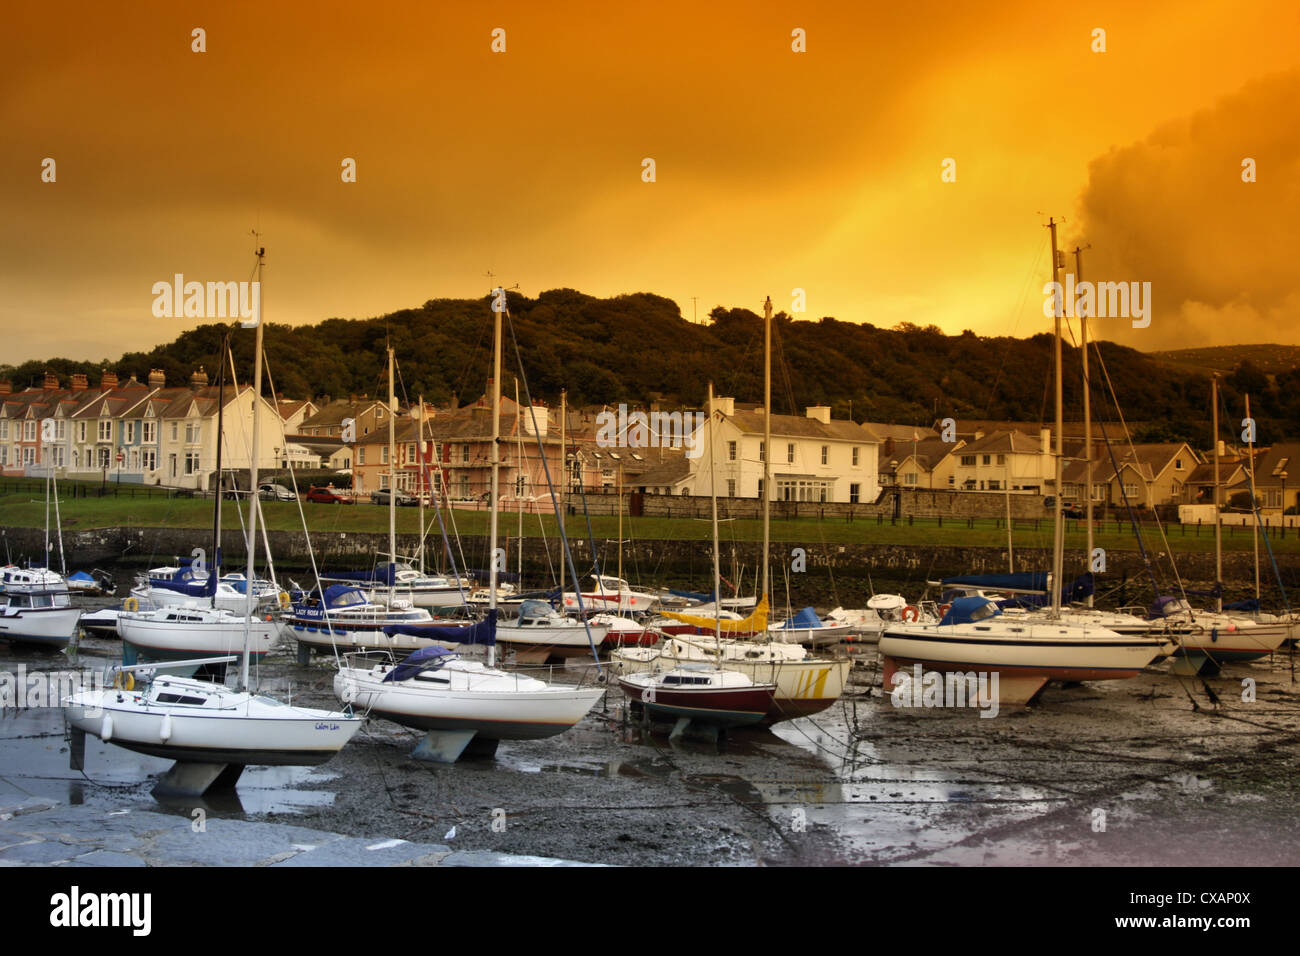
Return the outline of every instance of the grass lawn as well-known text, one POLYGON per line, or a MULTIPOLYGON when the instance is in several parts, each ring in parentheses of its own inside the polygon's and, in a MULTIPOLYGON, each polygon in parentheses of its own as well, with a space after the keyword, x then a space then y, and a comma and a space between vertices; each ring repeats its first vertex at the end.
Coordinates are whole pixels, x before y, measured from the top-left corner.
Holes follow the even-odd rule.
MULTIPOLYGON (((994 519, 956 520, 916 519, 913 523, 861 518, 854 520, 803 518, 772 521, 772 541, 811 548, 839 544, 883 544, 1005 548, 1007 530, 994 519)), ((128 527, 211 528, 212 500, 200 498, 146 497, 138 487, 134 498, 126 485, 115 495, 103 497, 61 497, 60 508, 64 530, 128 527)), ((369 504, 331 505, 303 502, 302 509, 312 532, 387 532, 388 509, 369 504)), ((0 480, 0 527, 44 527, 45 507, 39 483, 31 480, 0 480)), ((623 538, 630 540, 710 540, 711 532, 709 520, 685 518, 623 518, 623 538)), ((1173 524, 1165 528, 1171 550, 1212 552, 1213 529, 1173 524)), ((300 530, 302 526, 297 503, 263 502, 262 514, 271 530, 300 530)), ((1018 521, 1013 531, 1015 548, 1051 548, 1051 523, 1043 519, 1036 530, 1032 521, 1018 521)), ((1136 547, 1130 528, 1110 520, 1095 535, 1095 546, 1112 550, 1128 550, 1136 547)), ((760 520, 723 521, 720 533, 724 541, 759 541, 763 535, 760 520)), ((455 510, 454 524, 461 535, 487 535, 488 512, 455 510)), ((556 537, 556 524, 553 516, 524 515, 524 537, 556 537)), ((1224 550, 1249 550, 1253 544, 1249 528, 1223 528, 1224 550)), ((610 540, 618 537, 618 518, 603 516, 590 519, 596 540, 610 540)), ((397 528, 400 533, 418 533, 419 509, 398 508, 397 528)), ((1293 528, 1282 539, 1272 530, 1272 545, 1276 552, 1300 552, 1300 537, 1293 528)), ((1082 522, 1067 521, 1066 547, 1083 548, 1086 540, 1082 522)), ((223 528, 235 530, 242 528, 236 502, 223 502, 223 528)), ((580 514, 567 518, 566 533, 574 539, 587 536, 587 523, 580 514)), ((1166 550, 1153 524, 1142 526, 1147 547, 1156 552, 1166 550)), ((519 520, 513 513, 500 516, 500 534, 514 538, 519 520)), ((426 520, 437 535, 436 514, 426 509, 426 520)), ((71 493, 61 484, 60 493, 71 493)))

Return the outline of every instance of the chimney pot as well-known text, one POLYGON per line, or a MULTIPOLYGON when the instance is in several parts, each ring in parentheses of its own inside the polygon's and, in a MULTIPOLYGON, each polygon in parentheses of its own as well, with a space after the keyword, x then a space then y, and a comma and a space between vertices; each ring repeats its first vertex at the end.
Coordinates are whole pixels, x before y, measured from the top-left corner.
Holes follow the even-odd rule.
POLYGON ((43 388, 46 390, 57 390, 60 386, 58 376, 51 372, 47 371, 44 377, 43 388))
POLYGON ((71 391, 82 391, 88 389, 88 376, 84 374, 73 374, 71 377, 71 391))
POLYGON ((150 369, 147 381, 149 386, 160 388, 165 386, 165 372, 161 369, 150 369))
POLYGON ((209 384, 208 376, 203 366, 200 366, 190 377, 190 383, 191 387, 196 389, 205 387, 209 384))
POLYGON ((118 387, 118 378, 115 372, 106 371, 102 373, 100 387, 104 389, 114 389, 118 387))

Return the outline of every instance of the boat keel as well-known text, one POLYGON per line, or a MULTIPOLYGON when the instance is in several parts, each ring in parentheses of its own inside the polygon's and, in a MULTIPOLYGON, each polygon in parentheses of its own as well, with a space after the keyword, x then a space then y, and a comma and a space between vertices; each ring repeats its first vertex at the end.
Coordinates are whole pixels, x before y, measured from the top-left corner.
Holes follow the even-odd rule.
POLYGON ((152 792, 155 797, 199 797, 213 789, 234 789, 245 767, 241 764, 205 763, 178 761, 160 777, 152 792))
POLYGON ((412 758, 437 763, 455 763, 461 756, 482 757, 490 758, 495 755, 500 740, 481 737, 473 730, 459 730, 447 731, 431 730, 426 733, 412 753, 412 758))
POLYGON ((1221 671, 1220 665, 1206 653, 1193 650, 1185 650, 1171 658, 1171 670, 1175 675, 1184 676, 1217 676, 1221 671))

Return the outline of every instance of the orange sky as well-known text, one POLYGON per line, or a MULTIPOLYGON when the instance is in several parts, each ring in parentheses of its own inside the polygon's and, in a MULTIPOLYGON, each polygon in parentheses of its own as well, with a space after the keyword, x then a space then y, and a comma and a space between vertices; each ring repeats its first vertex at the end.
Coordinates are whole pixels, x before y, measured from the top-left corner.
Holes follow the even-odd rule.
POLYGON ((152 284, 179 272, 199 281, 247 279, 255 225, 269 251, 263 299, 270 321, 372 316, 437 297, 485 294, 488 271, 527 294, 567 285, 598 296, 644 290, 676 299, 686 317, 717 305, 759 307, 765 294, 789 310, 794 287, 806 289, 807 314, 887 326, 904 321, 1022 337, 1044 328, 1041 287, 1048 269, 1046 215, 1064 216, 1063 243, 1089 242, 1084 278, 1151 281, 1155 316, 1144 331, 1117 319, 1102 332, 1141 349, 1257 341, 1300 342, 1300 123, 1300 7, 1294 3, 900 4, 242 3, 10 4, 0 45, 0 210, 0 318, 6 333, 0 363, 55 356, 98 359, 165 342, 201 320, 154 318, 152 284), (1241 183, 1241 158, 1257 159, 1258 183, 1241 183), (341 182, 343 158, 357 159, 358 182, 341 182), (191 52, 192 28, 206 29, 207 53, 191 52), (807 30, 807 53, 790 51, 793 28, 807 30), (506 29, 506 53, 490 51, 492 28, 506 29), (57 182, 40 182, 43 158, 56 159, 57 182), (941 182, 941 161, 956 159, 957 182, 941 182), (641 181, 643 157, 657 161, 657 182, 641 181), (1106 53, 1091 52, 1093 28, 1106 29, 1106 53))

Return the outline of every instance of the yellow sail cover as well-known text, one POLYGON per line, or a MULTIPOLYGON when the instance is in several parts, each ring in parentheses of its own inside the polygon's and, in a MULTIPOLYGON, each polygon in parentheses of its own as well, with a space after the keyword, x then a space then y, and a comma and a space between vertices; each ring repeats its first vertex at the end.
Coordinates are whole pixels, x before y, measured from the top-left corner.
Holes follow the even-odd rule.
POLYGON ((721 634, 731 634, 748 635, 766 632, 769 612, 769 604, 765 594, 748 617, 736 620, 726 619, 718 620, 713 617, 703 617, 667 611, 662 612, 664 617, 683 622, 703 630, 712 631, 719 626, 721 634))

